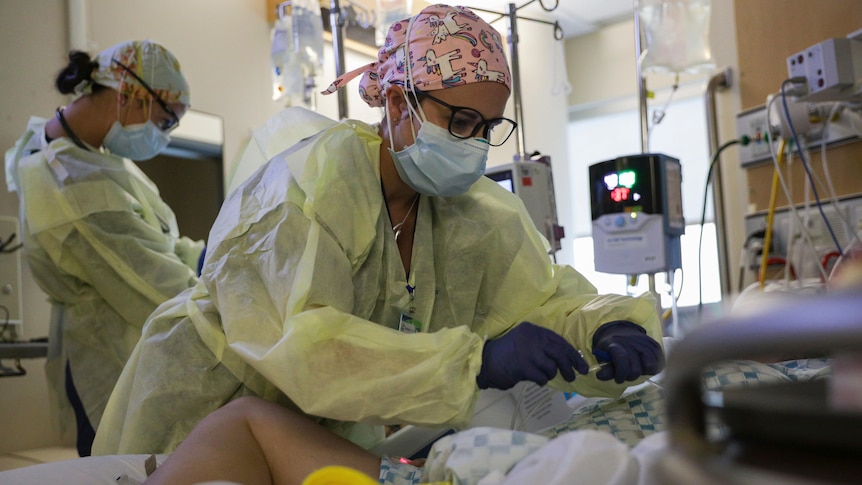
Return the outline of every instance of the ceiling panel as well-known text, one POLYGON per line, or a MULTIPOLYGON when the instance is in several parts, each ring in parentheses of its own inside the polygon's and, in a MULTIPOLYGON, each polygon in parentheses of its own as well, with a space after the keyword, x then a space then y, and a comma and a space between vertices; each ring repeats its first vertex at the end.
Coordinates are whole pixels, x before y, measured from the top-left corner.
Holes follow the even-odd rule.
MULTIPOLYGON (((566 38, 575 37, 593 32, 605 25, 629 18, 633 15, 634 0, 522 0, 518 1, 510 0, 459 0, 457 4, 477 9, 489 10, 505 14, 509 4, 514 4, 517 9, 519 16, 559 22, 566 38), (547 12, 544 7, 551 8, 556 4, 556 8, 552 12, 547 12)), ((419 4, 436 3, 435 1, 420 0, 413 2, 419 4)))
MULTIPOLYGON (((496 12, 503 16, 506 12, 509 4, 514 4, 520 16, 560 23, 564 37, 569 38, 591 33, 606 25, 632 17, 634 0, 443 0, 444 3, 466 6, 473 9, 489 21, 500 17, 496 15, 486 13, 481 10, 496 12), (543 7, 552 8, 556 5, 555 9, 548 13, 543 7)), ((339 0, 340 4, 345 7, 352 3, 372 11, 376 9, 377 0, 339 0)), ((440 3, 440 0, 412 0, 413 13, 416 13, 429 4, 440 3)), ((494 23, 495 27, 502 32, 508 29, 504 19, 494 23)), ((319 0, 322 7, 329 8, 333 0, 319 0)), ((271 4, 277 4, 279 0, 266 0, 271 4)))

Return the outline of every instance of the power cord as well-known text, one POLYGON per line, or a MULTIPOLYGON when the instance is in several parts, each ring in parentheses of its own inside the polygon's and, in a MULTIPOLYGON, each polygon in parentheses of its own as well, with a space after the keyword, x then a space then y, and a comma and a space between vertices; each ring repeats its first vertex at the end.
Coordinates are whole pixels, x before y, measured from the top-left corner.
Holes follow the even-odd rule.
MULTIPOLYGON (((745 273, 747 269, 753 269, 753 266, 749 268, 749 260, 751 248, 750 245, 756 240, 761 240, 760 246, 759 248, 762 255, 763 247, 763 240, 765 239, 766 231, 767 230, 763 229, 752 232, 748 235, 743 245, 742 257, 740 259, 739 272, 738 291, 742 292, 744 285, 745 273)), ((755 257, 758 255, 755 252, 755 257)))
POLYGON ((822 218, 839 254, 843 256, 843 250, 828 219, 825 215, 815 182, 813 178, 809 164, 801 147, 800 141, 792 122, 787 102, 786 93, 786 86, 789 84, 798 84, 798 78, 790 78, 782 82, 781 87, 781 94, 782 104, 787 123, 794 140, 798 152, 810 184, 813 193, 815 197, 815 201, 822 218))
POLYGON ((14 340, 11 335, 7 337, 7 333, 10 329, 10 312, 8 308, 4 305, 0 305, 0 310, 2 310, 5 314, 2 325, 0 325, 0 342, 11 342, 14 340))
POLYGON ((14 246, 9 247, 16 236, 16 233, 12 233, 8 238, 4 240, 0 240, 0 253, 11 253, 16 251, 22 248, 24 244, 20 243, 14 246))
POLYGON ((698 318, 702 314, 703 298, 702 292, 703 288, 702 261, 702 252, 703 232, 705 223, 707 200, 710 185, 715 166, 720 159, 721 153, 726 149, 736 144, 740 144, 744 146, 748 145, 751 141, 750 137, 744 135, 739 138, 727 142, 720 146, 713 155, 710 164, 707 175, 704 193, 700 226, 698 246, 698 281, 699 285, 698 312, 698 318))

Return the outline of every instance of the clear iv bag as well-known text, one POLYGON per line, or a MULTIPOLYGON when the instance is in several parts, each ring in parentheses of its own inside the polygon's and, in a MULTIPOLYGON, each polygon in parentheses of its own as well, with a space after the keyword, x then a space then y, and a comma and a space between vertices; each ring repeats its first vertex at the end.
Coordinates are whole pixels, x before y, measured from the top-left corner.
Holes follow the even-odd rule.
POLYGON ((375 30, 375 42, 378 47, 383 46, 389 27, 398 21, 410 17, 412 9, 412 0, 377 0, 377 10, 375 30))
POLYGON ((301 97, 308 106, 310 92, 309 87, 314 85, 313 77, 322 72, 323 62, 323 25, 318 0, 291 0, 280 5, 278 17, 272 30, 271 59, 273 100, 279 100, 288 97, 301 97))
POLYGON ((289 17, 278 17, 272 30, 271 41, 271 70, 273 91, 272 100, 279 100, 291 93, 301 89, 302 81, 302 70, 295 61, 292 23, 289 17))
POLYGON ((293 26, 294 44, 302 64, 308 66, 317 74, 323 69, 323 25, 319 0, 291 0, 293 7, 291 15, 293 26))
POLYGON ((643 71, 680 73, 685 72, 692 73, 711 70, 715 67, 712 60, 709 42, 710 0, 640 0, 638 12, 640 22, 644 27, 645 45, 640 62, 643 71))

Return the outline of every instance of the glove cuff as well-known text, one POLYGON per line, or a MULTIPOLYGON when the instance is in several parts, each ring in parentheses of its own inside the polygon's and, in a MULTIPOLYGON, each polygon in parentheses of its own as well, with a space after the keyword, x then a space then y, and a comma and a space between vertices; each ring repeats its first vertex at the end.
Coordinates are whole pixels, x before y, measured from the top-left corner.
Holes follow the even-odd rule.
POLYGON ((599 327, 594 334, 592 343, 594 348, 600 340, 610 335, 646 335, 646 330, 641 326, 629 321, 623 320, 618 320, 616 321, 608 322, 599 327))

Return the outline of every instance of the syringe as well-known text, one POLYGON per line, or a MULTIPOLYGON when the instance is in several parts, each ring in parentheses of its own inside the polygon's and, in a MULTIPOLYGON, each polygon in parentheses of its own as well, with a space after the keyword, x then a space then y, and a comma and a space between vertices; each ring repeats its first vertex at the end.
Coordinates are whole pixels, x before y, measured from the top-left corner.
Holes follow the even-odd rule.
POLYGON ((596 364, 588 368, 588 373, 592 373, 598 371, 607 365, 611 363, 612 362, 607 361, 603 361, 596 364))
MULTIPOLYGON (((610 356, 607 352, 595 350, 593 354, 598 354, 597 356, 601 358, 606 359, 588 368, 587 374, 599 371, 601 369, 607 365, 611 363, 610 356)), ((578 350, 579 355, 584 359, 584 353, 580 350, 578 350)))

